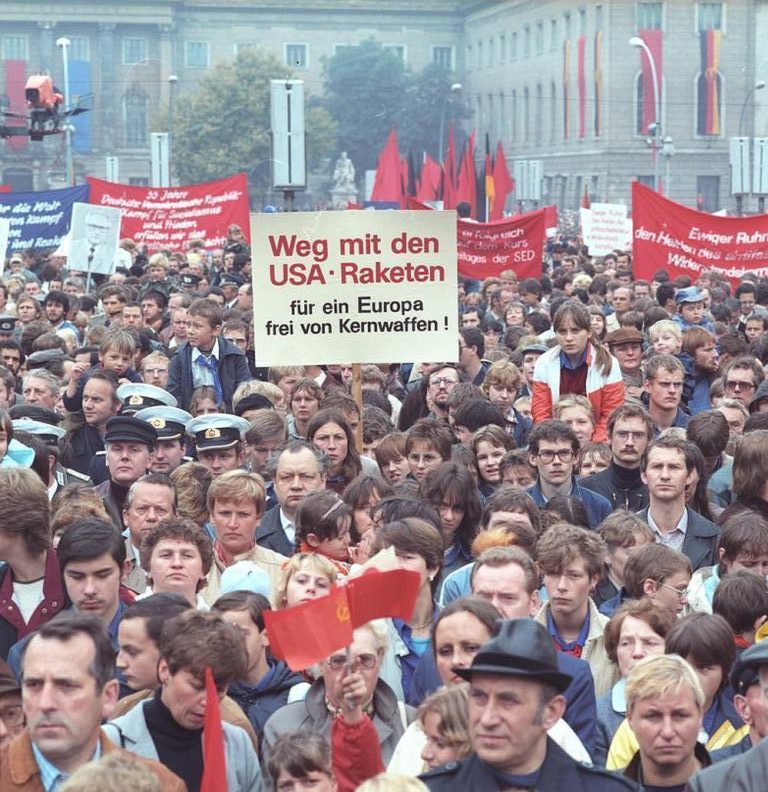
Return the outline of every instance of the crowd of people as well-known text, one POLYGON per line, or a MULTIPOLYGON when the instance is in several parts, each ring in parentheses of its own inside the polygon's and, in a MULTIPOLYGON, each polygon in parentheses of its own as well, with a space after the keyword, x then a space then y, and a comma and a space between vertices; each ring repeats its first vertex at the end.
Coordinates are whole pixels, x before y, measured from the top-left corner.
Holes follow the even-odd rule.
POLYGON ((130 239, 121 242, 121 267, 91 287, 59 257, 12 254, 0 290, 0 792, 200 791, 207 765, 206 675, 213 680, 220 703, 227 790, 492 790, 497 789, 690 790, 763 789, 768 783, 768 630, 768 281, 746 277, 735 287, 715 273, 637 280, 629 252, 591 258, 575 239, 559 238, 547 247, 542 277, 520 279, 510 270, 482 282, 459 280, 456 352, 451 360, 257 367, 250 251, 241 229, 231 226, 225 247, 212 251, 193 241, 184 253, 147 253, 130 239), (379 619, 355 629, 353 639, 310 668, 292 669, 271 646, 265 615, 322 598, 384 555, 419 575, 418 594, 409 618, 379 619))

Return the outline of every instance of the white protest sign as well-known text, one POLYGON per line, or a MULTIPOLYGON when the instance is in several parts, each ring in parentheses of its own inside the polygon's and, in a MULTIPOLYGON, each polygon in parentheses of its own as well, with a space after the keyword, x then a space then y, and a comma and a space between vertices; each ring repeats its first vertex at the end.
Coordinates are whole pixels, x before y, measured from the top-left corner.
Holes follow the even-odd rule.
POLYGON ((258 366, 334 363, 380 363, 417 360, 440 361, 456 359, 458 353, 456 212, 418 211, 337 212, 253 214, 251 231, 253 267, 255 360, 258 366))
POLYGON ((580 209, 583 239, 588 248, 591 255, 605 255, 616 250, 623 250, 628 249, 628 244, 627 229, 627 210, 625 205, 621 204, 593 203, 589 209, 580 209))
POLYGON ((10 218, 0 218, 0 277, 4 272, 4 270, 10 230, 10 218))

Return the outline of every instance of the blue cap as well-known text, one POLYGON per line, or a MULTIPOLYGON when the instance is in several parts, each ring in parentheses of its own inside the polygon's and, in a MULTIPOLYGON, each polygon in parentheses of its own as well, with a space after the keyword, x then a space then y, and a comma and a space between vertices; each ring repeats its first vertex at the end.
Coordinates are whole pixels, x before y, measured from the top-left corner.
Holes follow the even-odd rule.
POLYGON ((28 417, 24 417, 11 420, 14 431, 24 431, 39 438, 48 445, 58 445, 58 442, 67 434, 66 430, 58 426, 38 421, 28 417))
POLYGON ((678 290, 675 297, 676 305, 680 305, 686 303, 691 303, 704 302, 705 296, 696 286, 691 286, 689 287, 678 290))
POLYGON ((242 560, 228 567, 222 572, 220 583, 220 595, 236 591, 247 591, 262 595, 269 600, 271 596, 271 585, 269 575, 253 561, 242 560))

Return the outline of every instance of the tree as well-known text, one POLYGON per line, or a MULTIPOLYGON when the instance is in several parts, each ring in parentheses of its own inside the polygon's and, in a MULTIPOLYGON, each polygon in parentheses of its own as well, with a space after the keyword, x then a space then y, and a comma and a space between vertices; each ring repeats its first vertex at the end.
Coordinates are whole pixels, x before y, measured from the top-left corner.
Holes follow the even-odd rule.
POLYGON ((341 48, 325 63, 325 105, 338 125, 338 150, 346 150, 358 174, 376 167, 377 156, 393 126, 397 128, 401 122, 405 99, 407 79, 402 60, 394 53, 370 38, 359 45, 341 48))
MULTIPOLYGON (((265 56, 252 48, 239 49, 235 60, 217 65, 206 75, 195 93, 181 94, 175 104, 173 140, 173 162, 175 174, 182 183, 194 183, 217 179, 240 172, 247 172, 251 188, 263 188, 269 184, 271 155, 270 126, 270 79, 290 79, 292 72, 271 56, 265 56)), ((308 170, 330 155, 334 146, 334 124, 326 113, 307 102, 306 126, 308 146, 308 170)))

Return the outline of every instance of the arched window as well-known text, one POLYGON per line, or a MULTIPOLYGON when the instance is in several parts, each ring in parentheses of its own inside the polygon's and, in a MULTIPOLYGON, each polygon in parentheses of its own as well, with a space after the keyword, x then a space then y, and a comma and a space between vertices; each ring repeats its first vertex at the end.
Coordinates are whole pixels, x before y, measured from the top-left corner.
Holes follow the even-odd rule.
POLYGON ((148 145, 148 99, 145 93, 139 89, 133 87, 124 97, 123 103, 125 139, 125 145, 131 147, 142 147, 148 145))

